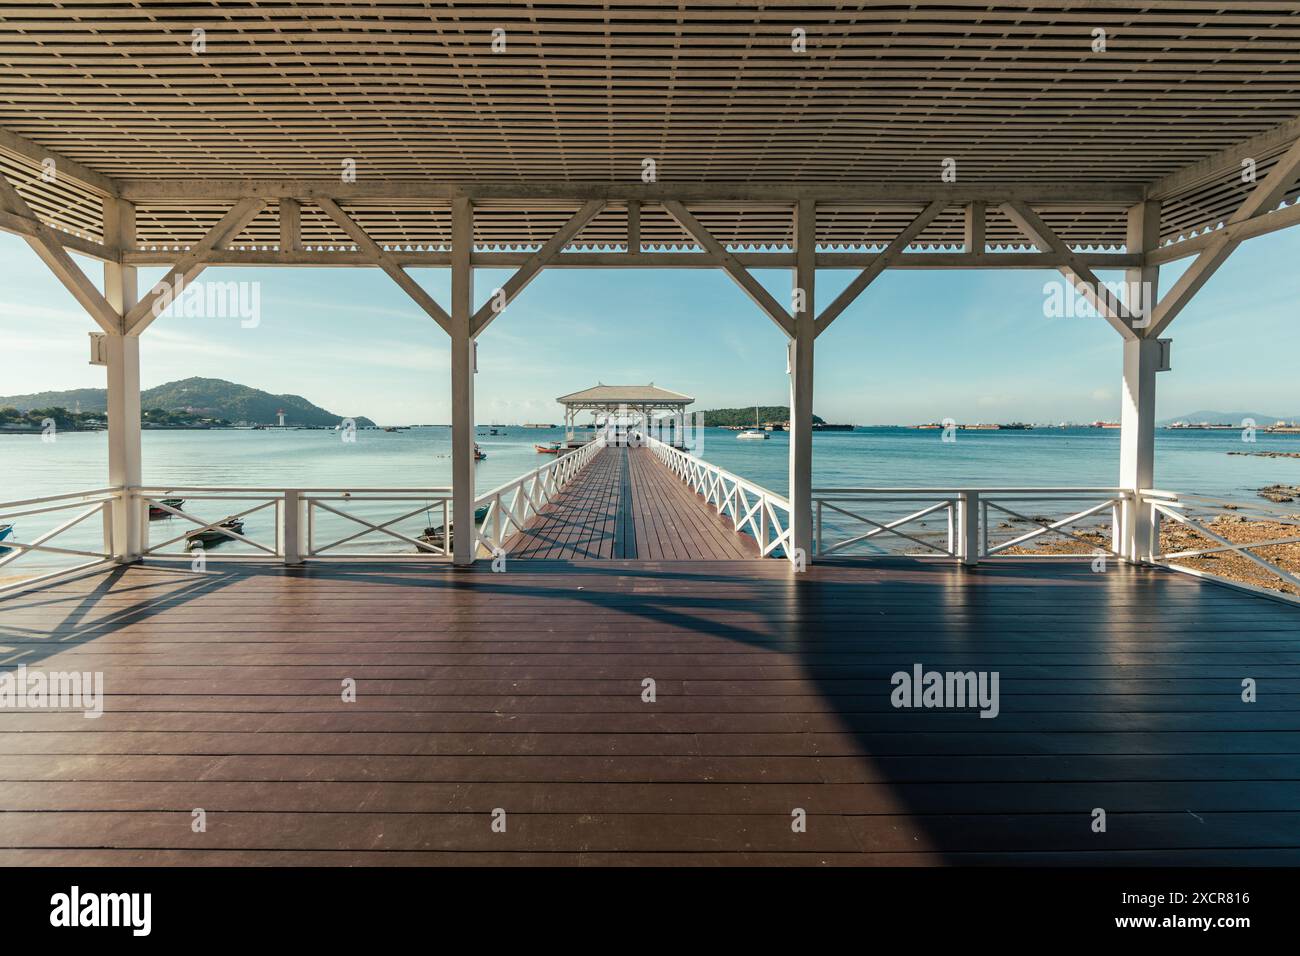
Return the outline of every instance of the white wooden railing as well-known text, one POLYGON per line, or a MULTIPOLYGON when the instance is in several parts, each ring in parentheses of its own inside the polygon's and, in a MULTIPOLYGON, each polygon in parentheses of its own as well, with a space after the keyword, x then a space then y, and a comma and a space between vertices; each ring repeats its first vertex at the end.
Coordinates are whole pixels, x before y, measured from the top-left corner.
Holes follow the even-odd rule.
POLYGON ((0 586, 0 594, 33 585, 56 577, 91 570, 114 562, 113 520, 114 508, 120 507, 121 491, 116 487, 0 503, 0 525, 13 525, 11 532, 0 540, 0 578, 8 578, 10 567, 29 555, 40 554, 87 560, 71 562, 0 586), (100 546, 79 544, 75 547, 50 544, 68 533, 98 515, 102 524, 89 538, 100 546), (60 515, 57 524, 24 541, 23 531, 28 519, 43 515, 60 515), (74 513, 62 519, 63 512, 74 513))
MULTIPOLYGON (((117 511, 129 505, 138 515, 142 554, 157 557, 189 556, 190 534, 213 531, 240 547, 206 552, 211 558, 286 562, 344 559, 449 561, 452 553, 451 490, 446 487, 415 489, 289 489, 145 486, 126 490, 109 488, 0 503, 0 523, 14 528, 0 543, 0 581, 15 564, 35 572, 0 585, 0 594, 121 561, 126 544, 113 538, 117 511), (357 542, 367 537, 402 546, 399 550, 357 550, 357 542), (231 517, 246 520, 240 533, 219 526, 231 517), (150 506, 170 516, 170 521, 149 521, 150 506), (163 503, 163 498, 185 498, 180 509, 163 503)), ((1079 543, 1079 556, 1118 555, 1111 542, 1123 540, 1137 513, 1153 516, 1154 541, 1159 542, 1159 520, 1180 522, 1204 540, 1193 547, 1136 556, 1171 569, 1239 585, 1205 568, 1203 558, 1223 554, 1240 555, 1283 583, 1300 590, 1300 574, 1259 551, 1300 543, 1300 509, 1223 501, 1202 496, 1152 490, 1137 494, 1114 488, 814 488, 814 556, 892 552, 887 545, 902 545, 905 554, 938 556, 970 563, 1001 557, 1033 555, 1042 538, 1059 535, 1079 543), (1231 540, 1212 520, 1226 514, 1246 523, 1267 521, 1289 529, 1245 542, 1231 540), (1108 513, 1112 535, 1099 534, 1108 513)), ((765 555, 792 559, 789 501, 758 485, 652 437, 634 434, 670 471, 731 521, 737 532, 752 535, 765 555)), ((475 500, 478 556, 491 556, 579 474, 608 442, 599 433, 593 441, 484 494, 475 500)), ((1043 547, 1038 554, 1060 553, 1043 547)))
POLYGON ((754 483, 655 438, 635 432, 630 439, 649 449, 675 475, 716 509, 718 514, 730 518, 736 532, 751 534, 759 544, 762 557, 781 556, 797 564, 798 557, 792 545, 791 512, 788 500, 754 483))
MULTIPOLYGON (((1167 552, 1158 542, 1150 561, 1179 571, 1239 586, 1243 583, 1220 576, 1205 568, 1195 568, 1179 562, 1224 554, 1234 554, 1245 558, 1281 582, 1300 589, 1300 576, 1255 552, 1263 549, 1300 543, 1300 502, 1288 508, 1268 504, 1231 502, 1198 495, 1152 490, 1143 493, 1140 500, 1155 511, 1157 532, 1154 537, 1159 542, 1158 521, 1167 519, 1186 526, 1206 541, 1206 546, 1167 552), (1215 518, 1231 516, 1246 525, 1263 522, 1296 529, 1294 534, 1287 532, 1245 542, 1234 542, 1211 528, 1215 518)), ((1269 592, 1294 601, 1297 597, 1284 592, 1269 592)))
POLYGON ((892 553, 887 545, 900 543, 913 547, 903 554, 945 556, 971 564, 1018 549, 1017 557, 1023 557, 1030 544, 1043 536, 1061 535, 1082 544, 1086 553, 1116 555, 1110 534, 1101 540, 1082 536, 1089 521, 1109 512, 1112 529, 1123 526, 1130 494, 1117 488, 859 488, 817 488, 813 490, 815 555, 847 554, 871 549, 870 553, 892 553), (1008 534, 996 541, 998 515, 1011 526, 1008 534), (1063 509, 1065 514, 1046 517, 1042 511, 1063 509))
POLYGON ((491 556, 504 547, 506 540, 526 527, 530 519, 571 482, 574 478, 606 444, 606 435, 600 432, 590 441, 572 452, 562 452, 554 459, 478 497, 474 503, 475 513, 486 507, 487 511, 479 522, 477 533, 477 556, 491 556))
POLYGON ((143 555, 171 557, 190 554, 190 535, 209 531, 221 535, 221 544, 238 542, 253 550, 226 551, 211 549, 204 559, 273 560, 295 565, 307 560, 338 559, 428 560, 449 558, 451 488, 445 487, 421 488, 326 488, 272 489, 241 487, 158 486, 133 489, 142 517, 143 555), (396 552, 357 550, 356 543, 365 538, 410 546, 396 552), (180 521, 163 524, 147 520, 151 506, 180 521), (242 533, 221 527, 223 522, 233 518, 246 520, 242 533), (183 498, 186 502, 180 509, 163 503, 164 498, 183 498), (392 504, 396 513, 380 514, 381 509, 392 504), (419 536, 439 527, 442 535, 419 536), (399 527, 414 521, 420 528, 399 527))
MULTIPOLYGON (((141 551, 143 556, 172 557, 190 554, 190 535, 214 531, 226 542, 239 542, 252 548, 254 553, 240 552, 238 558, 282 559, 284 555, 278 533, 284 521, 284 509, 287 493, 278 489, 243 487, 180 486, 168 487, 139 486, 130 489, 141 524, 141 551), (244 533, 218 527, 228 519, 247 519, 260 514, 260 520, 246 521, 244 533), (165 523, 150 520, 149 511, 153 507, 172 518, 165 523), (184 505, 179 508, 163 503, 167 498, 184 498, 184 505)), ((234 555, 213 552, 212 557, 224 559, 234 555)))

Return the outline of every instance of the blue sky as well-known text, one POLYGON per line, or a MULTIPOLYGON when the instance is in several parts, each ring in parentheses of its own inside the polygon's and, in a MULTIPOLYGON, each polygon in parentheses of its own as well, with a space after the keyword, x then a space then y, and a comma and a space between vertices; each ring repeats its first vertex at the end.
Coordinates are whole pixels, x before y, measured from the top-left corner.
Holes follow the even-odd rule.
MULTIPOLYGON (((882 275, 818 340, 815 409, 828 420, 860 424, 932 421, 1085 421, 1119 416, 1120 337, 1100 318, 1044 318, 1044 283, 1059 279, 1054 271, 907 271, 882 275)), ((597 383, 653 383, 696 396, 696 408, 787 402, 783 335, 722 273, 710 270, 567 270, 543 272, 480 338, 476 396, 479 422, 560 421, 554 397, 597 383)), ((260 282, 261 316, 257 328, 242 328, 237 319, 162 316, 141 340, 144 387, 194 375, 224 378, 277 393, 294 392, 340 415, 367 415, 383 423, 441 423, 449 420, 447 349, 442 332, 378 269, 210 269, 200 279, 260 282)), ((1238 250, 1172 325, 1174 370, 1159 377, 1158 414, 1165 418, 1204 408, 1300 416, 1297 376, 1300 229, 1250 240, 1238 250)), ((6 358, 2 394, 104 385, 104 370, 87 364, 86 334, 94 324, 18 236, 0 235, 0 329, 6 358)), ((828 303, 854 273, 828 270, 818 273, 817 302, 828 303)), ((445 305, 450 287, 447 270, 414 270, 415 276, 445 305)), ((781 301, 789 301, 789 272, 765 272, 758 276, 781 301)), ((484 270, 476 277, 476 297, 484 301, 508 273, 484 270)), ((1161 289, 1168 289, 1187 262, 1162 270, 1161 289)), ((162 276, 158 270, 141 270, 142 290, 162 276)), ((78 260, 98 283, 102 269, 89 260, 78 260)))

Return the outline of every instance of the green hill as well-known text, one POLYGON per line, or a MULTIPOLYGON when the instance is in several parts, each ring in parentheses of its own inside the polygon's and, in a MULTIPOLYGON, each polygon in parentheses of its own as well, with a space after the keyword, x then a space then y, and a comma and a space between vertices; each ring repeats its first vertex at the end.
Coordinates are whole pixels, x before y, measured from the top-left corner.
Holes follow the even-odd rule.
MULTIPOLYGON (((277 410, 284 409, 286 425, 335 426, 345 417, 317 406, 301 396, 289 394, 278 395, 224 380, 194 377, 144 390, 141 395, 142 410, 161 412, 184 412, 200 417, 255 424, 277 424, 277 410)), ((39 408, 59 407, 84 412, 102 412, 106 410, 106 389, 74 389, 69 390, 0 397, 0 408, 12 407, 24 412, 39 408)), ((354 415, 358 427, 374 425, 370 419, 354 415)))
MULTIPOLYGON (((740 408, 726 408, 701 411, 705 427, 744 426, 752 427, 755 423, 755 407, 749 406, 740 408)), ((757 410, 759 423, 789 421, 790 414, 788 406, 759 406, 757 410)), ((813 414, 813 423, 820 423, 824 420, 813 414)))

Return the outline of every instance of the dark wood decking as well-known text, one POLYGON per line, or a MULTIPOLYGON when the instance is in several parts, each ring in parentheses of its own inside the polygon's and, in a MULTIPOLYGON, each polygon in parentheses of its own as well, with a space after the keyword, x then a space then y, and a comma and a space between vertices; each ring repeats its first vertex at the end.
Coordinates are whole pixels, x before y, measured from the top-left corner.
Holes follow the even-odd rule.
POLYGON ((783 562, 609 562, 512 562, 507 573, 406 566, 224 567, 201 574, 140 566, 0 602, 0 639, 5 667, 103 671, 109 692, 105 716, 0 710, 0 864, 493 863, 1300 864, 1300 644, 1297 609, 1171 573, 1036 560, 963 569, 913 561, 819 564, 797 578, 783 562), (889 676, 918 662, 926 668, 999 671, 1002 714, 992 721, 968 712, 893 709, 889 676), (1241 680, 1258 680, 1259 702, 1242 703, 1241 680), (1094 807, 1108 811, 1107 833, 1091 832, 1094 807), (207 833, 191 832, 192 809, 207 811, 207 833), (793 809, 807 810, 807 833, 791 832, 793 809), (340 700, 343 679, 357 680, 356 703, 340 700), (642 679, 657 681, 657 702, 642 702, 642 679), (507 832, 491 831, 493 809, 506 810, 507 832))
POLYGON ((723 560, 759 557, 757 543, 751 535, 736 534, 730 520, 719 515, 644 448, 610 447, 597 454, 578 477, 534 518, 527 529, 507 540, 505 548, 512 559, 564 559, 723 560))

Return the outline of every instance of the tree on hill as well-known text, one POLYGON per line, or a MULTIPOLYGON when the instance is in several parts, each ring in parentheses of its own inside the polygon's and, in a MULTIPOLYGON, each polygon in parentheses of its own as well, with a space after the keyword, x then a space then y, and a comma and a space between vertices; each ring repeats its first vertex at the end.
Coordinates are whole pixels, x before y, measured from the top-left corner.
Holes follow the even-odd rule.
MULTIPOLYGON (((258 424, 277 424, 279 411, 283 409, 287 425, 336 426, 346 417, 319 407, 301 396, 290 394, 277 395, 220 379, 193 377, 144 390, 140 395, 145 422, 176 424, 203 419, 258 424)), ((23 413, 40 408, 77 408, 83 413, 104 414, 107 406, 105 389, 77 389, 61 392, 46 392, 0 398, 0 405, 12 406, 23 413)), ((358 426, 373 426, 373 421, 363 416, 353 416, 358 426)))
MULTIPOLYGON (((708 427, 753 427, 755 423, 755 408, 751 406, 737 408, 727 408, 707 410, 700 413, 703 417, 704 425, 708 427)), ((757 413, 759 423, 788 421, 790 416, 789 406, 758 406, 757 413)), ((819 423, 823 421, 819 416, 812 415, 813 423, 819 423)))

